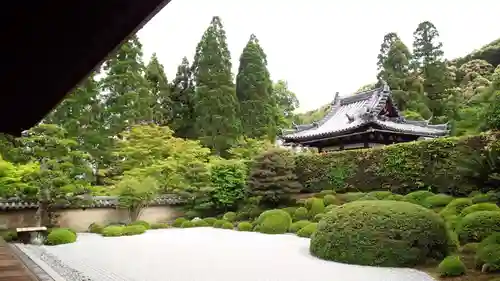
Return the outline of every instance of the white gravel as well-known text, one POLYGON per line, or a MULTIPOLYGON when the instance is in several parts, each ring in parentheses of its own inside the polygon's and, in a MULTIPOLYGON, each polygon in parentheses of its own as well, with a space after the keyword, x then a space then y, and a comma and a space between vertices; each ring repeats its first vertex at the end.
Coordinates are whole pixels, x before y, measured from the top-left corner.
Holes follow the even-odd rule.
POLYGON ((289 234, 281 235, 268 235, 257 233, 207 228, 193 228, 189 229, 175 229, 153 230, 138 236, 104 238, 98 235, 85 233, 80 234, 76 243, 57 246, 41 246, 68 266, 78 270, 93 280, 105 281, 235 281, 347 281, 434 281, 428 274, 411 269, 401 269, 368 267, 344 264, 320 260, 309 254, 309 239, 289 234))

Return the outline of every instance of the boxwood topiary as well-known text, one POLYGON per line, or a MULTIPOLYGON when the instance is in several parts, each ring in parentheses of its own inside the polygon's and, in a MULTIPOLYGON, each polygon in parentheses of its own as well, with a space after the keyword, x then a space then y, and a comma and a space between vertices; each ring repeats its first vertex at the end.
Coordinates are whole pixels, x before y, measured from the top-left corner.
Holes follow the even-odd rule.
POLYGON ((292 220, 289 214, 282 210, 277 209, 273 210, 269 210, 264 212, 260 215, 256 221, 256 227, 260 233, 274 234, 279 234, 286 233, 289 229, 291 225, 292 220))
POLYGON ((295 233, 307 225, 311 223, 310 221, 306 220, 302 220, 295 222, 291 224, 289 231, 293 233, 295 233))
POLYGON ((424 203, 426 207, 433 208, 443 207, 447 205, 454 199, 452 196, 445 194, 438 194, 430 196, 426 198, 425 197, 424 203))
POLYGON ((325 213, 321 213, 316 215, 315 215, 313 219, 313 222, 319 222, 325 215, 325 213))
POLYGON ((212 217, 209 217, 202 219, 207 222, 209 226, 213 226, 213 225, 217 220, 216 218, 212 217))
POLYGON ((452 200, 444 209, 439 212, 439 214, 445 218, 451 216, 455 215, 459 215, 462 211, 465 208, 472 205, 473 204, 471 199, 467 198, 459 198, 452 200))
POLYGON ((253 227, 253 226, 250 222, 246 221, 244 221, 239 223, 238 222, 237 229, 240 231, 252 231, 253 227))
POLYGON ((459 222, 456 227, 456 232, 462 244, 470 242, 479 242, 483 239, 487 237, 495 232, 500 232, 500 211, 479 211, 470 214, 462 218, 459 222))
POLYGON ((16 231, 12 230, 8 230, 1 233, 1 237, 3 238, 5 242, 12 242, 17 240, 18 239, 18 235, 16 231))
POLYGON ((314 198, 314 200, 313 200, 310 208, 308 214, 309 218, 314 218, 314 216, 320 213, 324 213, 325 207, 323 200, 318 198, 314 198))
POLYGON ((423 206, 425 206, 425 202, 428 197, 435 195, 435 194, 429 191, 423 190, 419 190, 421 191, 415 191, 408 194, 404 196, 404 201, 405 201, 423 206))
POLYGON ((374 191, 370 192, 366 195, 374 197, 379 200, 383 200, 392 195, 393 195, 392 192, 388 191, 374 191))
POLYGON ((235 212, 228 212, 224 214, 222 219, 228 221, 228 222, 232 222, 235 221, 236 217, 237 216, 235 212))
POLYGON ((483 247, 479 247, 477 251, 475 259, 476 265, 483 272, 492 272, 500 270, 500 244, 488 244, 483 247))
POLYGON ((214 228, 221 228, 223 224, 227 222, 228 221, 222 220, 216 220, 213 225, 214 228))
POLYGON ((93 222, 95 223, 90 224, 88 228, 88 230, 91 234, 92 233, 100 234, 104 228, 104 226, 98 223, 93 222))
POLYGON ((286 211, 289 215, 293 217, 295 213, 295 212, 297 209, 297 207, 286 207, 282 209, 282 210, 286 211))
POLYGON ((483 211, 500 211, 500 207, 493 203, 478 203, 464 208, 460 214, 463 217, 474 212, 483 211))
POLYGON ((151 227, 149 223, 143 220, 139 220, 132 222, 127 225, 131 226, 138 225, 142 225, 146 230, 151 228, 149 227, 151 227))
POLYGON ((76 241, 77 237, 77 235, 73 232, 68 229, 60 228, 59 229, 55 228, 57 229, 52 229, 52 231, 48 234, 47 239, 47 244, 50 245, 56 245, 72 243, 76 241))
POLYGON ((444 259, 443 260, 438 266, 438 271, 441 277, 451 277, 464 275, 466 271, 466 268, 463 262, 461 261, 459 256, 453 255, 454 256, 449 256, 444 259))
POLYGON ((230 221, 225 221, 221 226, 222 229, 234 229, 234 227, 233 223, 229 222, 230 221))
POLYGON ((190 228, 195 226, 193 222, 188 220, 187 220, 183 222, 180 227, 183 228, 190 228))
POLYGON ((151 225, 151 229, 163 229, 170 228, 170 225, 167 223, 154 223, 152 224, 151 225))
POLYGON ((101 234, 106 237, 111 237, 122 236, 123 234, 124 226, 110 225, 112 226, 108 226, 103 229, 101 234))
POLYGON ((479 248, 480 243, 467 243, 460 248, 460 252, 464 254, 472 254, 476 253, 478 248, 479 248))
POLYGON ((134 225, 129 225, 124 227, 123 230, 123 235, 129 236, 133 235, 137 235, 142 234, 146 232, 146 228, 141 224, 138 224, 134 225))
POLYGON ((308 198, 305 200, 305 204, 304 204, 307 209, 310 209, 315 199, 316 199, 318 198, 310 197, 312 198, 308 198))
POLYGON ((366 193, 362 192, 350 192, 343 194, 339 194, 338 197, 340 197, 346 202, 352 202, 356 201, 360 199, 366 195, 366 193))
POLYGON ((498 199, 496 195, 497 194, 491 193, 476 193, 478 194, 474 194, 471 199, 474 204, 481 203, 489 202, 492 203, 496 202, 498 199))
POLYGON ((172 224, 173 227, 181 227, 182 224, 186 221, 187 221, 187 219, 183 217, 178 217, 180 218, 176 218, 172 224))
POLYGON ((419 264, 429 258, 442 259, 450 252, 448 233, 443 219, 437 213, 418 205, 401 201, 392 201, 378 200, 376 201, 358 201, 345 204, 336 208, 327 214, 318 225, 318 229, 312 237, 310 244, 310 250, 313 255, 323 259, 352 264, 380 266, 406 266, 419 264))
POLYGON ((198 219, 200 220, 196 220, 192 221, 195 228, 196 227, 206 227, 210 226, 209 223, 208 224, 205 220, 201 219, 198 219))
POLYGON ((317 229, 317 227, 318 223, 311 223, 301 228, 297 233, 297 235, 300 237, 305 237, 309 238, 317 229))
POLYGON ((339 203, 337 197, 334 195, 332 195, 328 194, 323 197, 324 205, 328 206, 329 205, 338 205, 339 203))
POLYGON ((296 209, 294 213, 293 218, 296 221, 303 220, 307 219, 308 214, 308 210, 304 207, 300 207, 296 209))
POLYGON ((328 205, 327 207, 326 205, 324 212, 327 213, 334 209, 335 208, 339 206, 336 205, 328 205))
POLYGON ((404 196, 400 194, 393 194, 384 199, 385 200, 399 201, 403 201, 404 200, 404 196))

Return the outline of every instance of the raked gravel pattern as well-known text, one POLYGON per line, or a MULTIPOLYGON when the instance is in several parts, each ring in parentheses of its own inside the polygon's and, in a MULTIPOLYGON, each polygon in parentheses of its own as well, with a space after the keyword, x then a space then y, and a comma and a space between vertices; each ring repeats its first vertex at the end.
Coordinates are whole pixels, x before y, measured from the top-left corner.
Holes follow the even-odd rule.
POLYGON ((172 229, 150 230, 144 234, 136 236, 108 237, 85 233, 79 234, 77 242, 65 245, 51 246, 18 245, 20 249, 31 255, 39 255, 41 260, 51 267, 68 281, 235 281, 356 281, 435 281, 425 273, 412 269, 371 267, 343 264, 317 259, 309 254, 309 239, 289 234, 274 235, 209 228, 192 228, 190 229, 172 229))

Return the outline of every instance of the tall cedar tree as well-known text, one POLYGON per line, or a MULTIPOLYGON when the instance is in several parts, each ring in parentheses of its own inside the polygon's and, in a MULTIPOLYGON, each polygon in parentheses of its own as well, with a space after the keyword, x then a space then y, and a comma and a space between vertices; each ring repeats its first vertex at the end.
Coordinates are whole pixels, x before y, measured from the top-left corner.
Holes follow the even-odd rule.
POLYGON ((175 133, 177 137, 194 139, 197 135, 194 126, 195 122, 194 107, 194 84, 192 72, 188 59, 184 57, 181 64, 178 66, 176 76, 171 84, 172 115, 172 120, 170 127, 175 133))
POLYGON ((273 205, 277 205, 282 202, 287 200, 289 195, 300 192, 303 186, 298 182, 297 177, 294 172, 295 166, 295 161, 293 156, 289 150, 275 148, 264 152, 259 155, 254 159, 248 182, 251 194, 255 196, 262 196, 263 202, 273 205))
POLYGON ((156 55, 154 52, 146 68, 145 77, 149 83, 150 87, 151 94, 153 99, 153 122, 158 125, 167 125, 171 122, 172 118, 172 106, 170 86, 167 79, 164 69, 163 65, 160 64, 156 55))
POLYGON ((227 151, 240 135, 241 127, 238 115, 239 104, 237 100, 231 67, 230 54, 226 42, 226 35, 219 17, 215 16, 212 20, 197 47, 193 65, 193 73, 196 87, 195 94, 195 127, 201 141, 206 146, 212 149, 217 155, 225 155, 227 151))
POLYGON ((236 92, 240 105, 240 115, 243 134, 251 138, 261 138, 267 136, 270 140, 274 140, 276 136, 277 128, 275 112, 277 104, 273 94, 272 82, 267 67, 267 61, 266 56, 259 44, 258 40, 254 34, 252 34, 240 57, 240 63, 236 81, 236 92))

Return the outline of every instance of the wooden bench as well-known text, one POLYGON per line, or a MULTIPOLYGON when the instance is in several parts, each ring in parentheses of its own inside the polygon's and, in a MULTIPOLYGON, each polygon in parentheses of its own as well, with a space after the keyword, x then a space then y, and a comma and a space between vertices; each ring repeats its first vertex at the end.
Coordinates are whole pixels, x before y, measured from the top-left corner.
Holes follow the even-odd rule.
POLYGON ((47 234, 47 228, 43 226, 39 227, 31 227, 17 228, 16 230, 19 242, 26 244, 29 244, 33 242, 39 235, 43 235, 45 237, 47 234))

